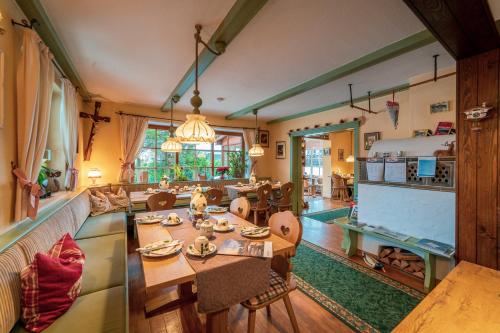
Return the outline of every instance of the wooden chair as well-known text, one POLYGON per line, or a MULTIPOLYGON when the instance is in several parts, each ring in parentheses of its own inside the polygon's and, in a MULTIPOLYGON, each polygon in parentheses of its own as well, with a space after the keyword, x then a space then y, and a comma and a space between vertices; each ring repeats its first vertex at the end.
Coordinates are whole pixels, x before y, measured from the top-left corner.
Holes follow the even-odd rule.
POLYGON ((154 194, 150 196, 147 200, 146 204, 148 211, 152 211, 167 210, 172 209, 175 203, 176 199, 176 195, 171 193, 165 192, 159 192, 161 193, 154 194))
POLYGON ((347 187, 344 177, 343 179, 340 175, 334 174, 332 176, 332 198, 337 199, 344 201, 349 201, 350 197, 348 193, 347 187))
POLYGON ((215 188, 212 188, 207 191, 204 194, 207 200, 207 204, 210 205, 220 205, 222 201, 223 195, 223 191, 219 189, 215 188))
POLYGON ((248 218, 250 211, 251 206, 249 201, 247 197, 241 197, 235 199, 231 201, 230 208, 230 212, 246 220, 248 218))
MULTIPOLYGON (((290 318, 294 333, 299 333, 298 325, 289 296, 290 292, 296 289, 296 284, 292 277, 288 282, 285 276, 281 276, 271 268, 270 275, 270 288, 265 292, 246 301, 240 304, 249 310, 248 321, 248 332, 253 333, 255 330, 255 325, 256 311, 266 306, 268 317, 271 312, 270 305, 278 300, 283 299, 287 312, 290 318)), ((299 219, 289 211, 274 213, 269 220, 269 225, 272 233, 292 243, 297 247, 301 240, 302 236, 302 225, 299 219)), ((273 257, 273 268, 275 265, 275 259, 282 258, 281 263, 286 262, 286 258, 279 256, 273 257)))
POLYGON ((291 197, 293 193, 294 188, 294 184, 291 182, 287 182, 281 186, 279 192, 279 196, 273 198, 271 202, 271 207, 277 211, 278 212, 280 212, 293 209, 292 208, 291 197))
POLYGON ((254 214, 254 224, 258 226, 258 218, 260 213, 265 213, 265 225, 269 219, 269 214, 270 206, 268 202, 271 196, 272 192, 272 184, 265 184, 257 188, 257 202, 251 209, 254 214))

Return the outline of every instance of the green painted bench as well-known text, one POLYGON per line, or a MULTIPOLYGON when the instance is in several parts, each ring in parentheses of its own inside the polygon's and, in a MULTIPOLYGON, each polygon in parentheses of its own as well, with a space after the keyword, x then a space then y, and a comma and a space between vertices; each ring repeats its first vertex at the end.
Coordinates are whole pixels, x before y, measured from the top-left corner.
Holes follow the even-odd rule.
POLYGON ((416 243, 421 239, 411 237, 405 241, 401 241, 369 230, 365 230, 357 226, 349 224, 350 220, 348 217, 344 217, 333 220, 334 224, 340 226, 343 230, 342 248, 349 257, 353 256, 357 251, 357 244, 358 234, 366 235, 383 241, 387 245, 401 248, 410 251, 423 258, 425 265, 425 272, 424 287, 425 291, 430 291, 435 287, 436 269, 436 257, 441 257, 449 259, 452 258, 423 248, 416 243))

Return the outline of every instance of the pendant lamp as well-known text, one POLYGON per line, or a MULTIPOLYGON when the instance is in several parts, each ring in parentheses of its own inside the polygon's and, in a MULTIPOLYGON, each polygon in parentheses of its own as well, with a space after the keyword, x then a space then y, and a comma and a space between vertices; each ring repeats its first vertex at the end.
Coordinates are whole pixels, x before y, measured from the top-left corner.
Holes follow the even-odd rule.
POLYGON ((200 37, 201 25, 195 25, 196 32, 195 35, 195 89, 193 92, 193 96, 190 101, 193 108, 192 114, 186 116, 187 119, 185 123, 176 129, 176 135, 180 142, 185 143, 197 144, 198 143, 211 143, 215 142, 215 132, 209 125, 206 120, 205 116, 201 115, 199 108, 202 104, 202 101, 198 87, 198 46, 200 42, 211 52, 216 55, 220 55, 223 51, 216 51, 210 48, 200 37))
POLYGON ((178 102, 180 98, 178 95, 174 95, 171 100, 171 116, 170 114, 171 122, 169 132, 169 136, 166 141, 162 143, 161 147, 161 151, 163 152, 172 153, 177 153, 181 151, 182 149, 182 145, 179 141, 177 137, 176 138, 173 129, 173 104, 178 102))
POLYGON ((254 116, 255 114, 255 119, 256 123, 255 130, 256 137, 255 138, 255 143, 254 143, 249 151, 249 156, 252 157, 259 157, 264 155, 264 151, 259 142, 258 128, 257 115, 257 109, 254 109, 253 112, 254 116))

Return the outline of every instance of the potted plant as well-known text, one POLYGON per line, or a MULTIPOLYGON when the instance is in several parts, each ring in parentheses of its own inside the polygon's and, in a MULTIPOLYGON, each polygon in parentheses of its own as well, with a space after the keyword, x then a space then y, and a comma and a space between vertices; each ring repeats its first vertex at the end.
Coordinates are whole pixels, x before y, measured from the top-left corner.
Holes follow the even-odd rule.
POLYGON ((221 167, 217 167, 216 172, 220 175, 220 179, 224 179, 225 174, 230 171, 228 170, 231 169, 227 166, 219 166, 221 167))
POLYGON ((230 171, 229 169, 229 174, 234 178, 242 178, 244 173, 244 164, 242 158, 241 153, 237 152, 230 152, 228 155, 229 165, 230 171))
POLYGON ((175 179, 178 181, 186 181, 188 180, 186 175, 185 175, 181 166, 177 165, 176 165, 172 168, 174 168, 175 179))

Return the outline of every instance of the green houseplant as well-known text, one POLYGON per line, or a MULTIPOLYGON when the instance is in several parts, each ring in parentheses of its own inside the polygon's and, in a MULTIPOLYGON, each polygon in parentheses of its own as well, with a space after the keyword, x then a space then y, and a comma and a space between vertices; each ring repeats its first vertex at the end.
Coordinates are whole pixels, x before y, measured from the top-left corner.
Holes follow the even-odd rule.
POLYGON ((240 152, 229 152, 228 156, 229 168, 230 168, 229 173, 233 178, 242 178, 244 173, 244 165, 242 157, 240 152))

